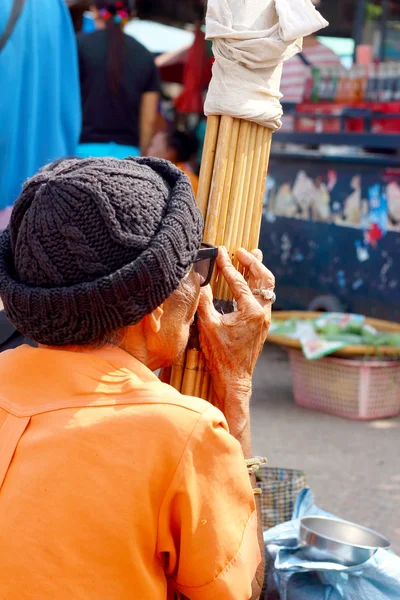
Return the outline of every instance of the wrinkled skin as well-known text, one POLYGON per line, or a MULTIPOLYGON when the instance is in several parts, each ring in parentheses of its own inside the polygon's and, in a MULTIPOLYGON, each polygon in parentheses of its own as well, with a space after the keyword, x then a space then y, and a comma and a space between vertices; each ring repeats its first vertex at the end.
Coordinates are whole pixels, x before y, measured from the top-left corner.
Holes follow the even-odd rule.
POLYGON ((275 283, 273 275, 262 263, 262 254, 258 249, 250 253, 242 249, 237 252, 237 258, 240 265, 248 271, 250 276, 249 286, 244 278, 232 264, 225 249, 220 249, 218 260, 220 275, 227 281, 237 305, 237 311, 222 315, 214 309, 211 289, 207 287, 201 291, 198 313, 198 320, 201 347, 205 354, 212 377, 216 403, 227 418, 233 435, 240 429, 240 407, 238 403, 243 402, 243 411, 245 411, 251 395, 252 377, 256 363, 266 338, 271 320, 271 303, 253 295, 251 290, 262 288, 273 290, 275 283))
POLYGON ((241 268, 249 274, 249 286, 239 271, 233 265, 225 248, 220 248, 217 264, 219 269, 219 277, 225 277, 237 305, 237 311, 222 315, 215 310, 210 286, 200 289, 200 283, 195 272, 191 270, 182 282, 180 288, 159 307, 139 323, 122 331, 121 347, 153 370, 173 364, 186 348, 192 323, 197 309, 201 348, 205 355, 216 395, 215 402, 227 418, 233 435, 238 432, 240 412, 247 413, 251 390, 251 381, 256 362, 266 338, 271 319, 271 303, 253 295, 252 290, 259 288, 274 290, 274 277, 262 263, 262 254, 258 249, 251 253, 242 249, 238 250, 236 257, 241 268))

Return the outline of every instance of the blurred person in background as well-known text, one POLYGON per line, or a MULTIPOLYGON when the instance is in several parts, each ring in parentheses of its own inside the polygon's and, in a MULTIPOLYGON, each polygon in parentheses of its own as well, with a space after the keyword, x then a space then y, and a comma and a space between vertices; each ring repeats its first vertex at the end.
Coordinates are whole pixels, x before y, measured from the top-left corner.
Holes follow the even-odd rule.
POLYGON ((75 153, 81 125, 79 93, 79 84, 76 43, 70 16, 64 0, 2 0, 0 14, 0 61, 1 98, 0 109, 0 231, 8 225, 13 204, 20 193, 23 182, 45 164, 57 158, 75 153))
MULTIPOLYGON (((319 42, 316 35, 312 35, 304 38, 303 43, 303 49, 301 53, 296 55, 284 63, 280 90, 283 95, 282 101, 285 103, 293 103, 297 104, 302 102, 305 90, 306 83, 310 76, 312 67, 327 68, 341 66, 340 58, 330 49, 319 42)), ((321 4, 320 0, 312 0, 314 5, 317 7, 321 4)))
POLYGON ((78 45, 83 121, 81 140, 78 152, 79 157, 96 156, 110 156, 122 158, 146 153, 154 132, 158 108, 160 84, 158 72, 151 53, 137 41, 123 32, 123 26, 133 14, 131 0, 95 0, 92 8, 95 18, 97 31, 78 35, 78 45))
POLYGON ((189 176, 195 196, 197 194, 198 186, 198 177, 194 168, 194 164, 196 160, 199 147, 199 143, 195 134, 177 130, 170 131, 159 131, 153 138, 148 149, 148 155, 154 157, 167 159, 189 176))

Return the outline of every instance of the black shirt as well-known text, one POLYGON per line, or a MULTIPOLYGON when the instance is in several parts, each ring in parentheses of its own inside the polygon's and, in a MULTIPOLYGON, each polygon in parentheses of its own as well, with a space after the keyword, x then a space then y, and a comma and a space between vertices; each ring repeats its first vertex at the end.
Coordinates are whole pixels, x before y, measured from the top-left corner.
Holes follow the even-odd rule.
POLYGON ((152 54, 134 38, 124 34, 123 56, 124 56, 119 96, 116 96, 110 86, 107 71, 107 59, 108 33, 105 29, 88 34, 79 34, 78 39, 83 125, 81 139, 81 143, 103 143, 112 142, 139 147, 139 122, 141 97, 143 93, 159 91, 160 84, 158 72, 152 54))

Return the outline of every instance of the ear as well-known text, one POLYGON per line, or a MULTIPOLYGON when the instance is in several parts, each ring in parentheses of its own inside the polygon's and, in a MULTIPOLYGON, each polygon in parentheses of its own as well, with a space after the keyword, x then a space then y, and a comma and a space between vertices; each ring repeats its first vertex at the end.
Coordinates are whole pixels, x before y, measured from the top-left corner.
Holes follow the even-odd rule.
POLYGON ((146 317, 148 326, 149 326, 152 332, 153 333, 158 334, 161 328, 161 320, 164 314, 163 306, 162 305, 158 307, 151 313, 146 317))

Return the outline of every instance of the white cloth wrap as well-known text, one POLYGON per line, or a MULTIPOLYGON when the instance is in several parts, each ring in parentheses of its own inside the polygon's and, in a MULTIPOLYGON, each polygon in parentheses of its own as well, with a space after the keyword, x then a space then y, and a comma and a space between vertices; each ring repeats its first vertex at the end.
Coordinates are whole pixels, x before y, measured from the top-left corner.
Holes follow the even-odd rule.
POLYGON ((282 96, 279 91, 283 62, 302 50, 302 38, 311 34, 328 25, 328 23, 315 8, 310 0, 208 0, 208 6, 206 22, 206 38, 213 40, 213 51, 215 58, 212 77, 205 105, 205 115, 216 114, 225 115, 250 120, 275 130, 281 126, 282 109, 279 101, 282 96))

